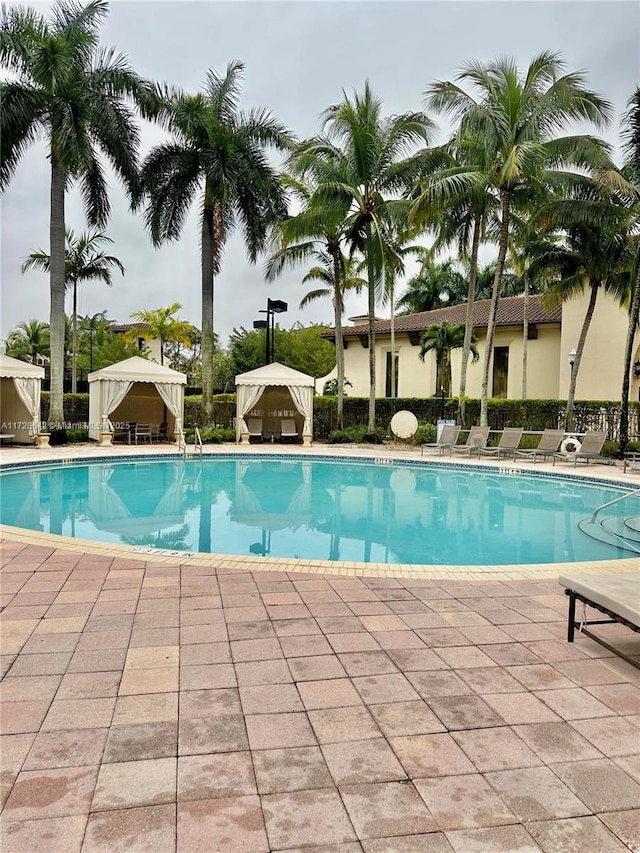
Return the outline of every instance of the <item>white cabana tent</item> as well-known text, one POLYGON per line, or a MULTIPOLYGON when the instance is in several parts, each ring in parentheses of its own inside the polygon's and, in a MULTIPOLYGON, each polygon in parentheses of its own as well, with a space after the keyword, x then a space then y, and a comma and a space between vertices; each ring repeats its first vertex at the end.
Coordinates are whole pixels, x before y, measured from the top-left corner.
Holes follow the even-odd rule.
POLYGON ((33 443, 34 437, 38 432, 40 423, 41 382, 45 374, 44 368, 39 366, 10 357, 0 353, 0 404, 2 424, 2 434, 13 435, 16 442, 33 443))
POLYGON ((111 432, 115 423, 142 423, 159 424, 164 422, 168 424, 167 434, 181 442, 183 433, 184 389, 187 379, 185 374, 136 356, 89 374, 89 418, 90 422, 89 437, 98 440, 101 432, 111 432))
POLYGON ((246 421, 247 417, 262 418, 264 440, 275 439, 279 436, 282 420, 294 418, 298 433, 302 436, 303 444, 307 446, 311 444, 313 432, 313 400, 315 381, 313 377, 276 362, 236 376, 237 405, 236 414, 236 439, 248 444, 248 427, 246 421))

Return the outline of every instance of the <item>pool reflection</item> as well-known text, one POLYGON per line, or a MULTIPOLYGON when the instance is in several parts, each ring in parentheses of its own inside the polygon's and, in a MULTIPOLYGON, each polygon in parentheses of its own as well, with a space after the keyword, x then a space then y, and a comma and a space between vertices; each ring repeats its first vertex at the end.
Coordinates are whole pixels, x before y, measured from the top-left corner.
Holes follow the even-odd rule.
POLYGON ((135 462, 62 467, 10 474, 12 501, 3 500, 2 521, 11 525, 127 544, 205 552, 383 563, 473 565, 527 563, 618 557, 605 545, 588 540, 577 526, 596 506, 617 494, 608 487, 574 485, 571 481, 504 476, 434 466, 416 467, 302 460, 205 458, 191 461, 135 462))

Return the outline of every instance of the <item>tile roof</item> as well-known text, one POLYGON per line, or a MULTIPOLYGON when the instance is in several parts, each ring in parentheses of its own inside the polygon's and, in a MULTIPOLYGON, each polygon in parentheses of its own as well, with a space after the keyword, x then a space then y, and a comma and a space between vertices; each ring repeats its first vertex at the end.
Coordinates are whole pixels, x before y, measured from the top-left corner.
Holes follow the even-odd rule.
MULTIPOLYGON (((395 320, 395 332, 423 332, 432 325, 446 321, 453 325, 465 323, 467 303, 456 305, 431 311, 399 316, 395 320)), ((524 297, 507 297, 499 299, 496 321, 496 326, 508 326, 521 325, 523 321, 524 297)), ((549 311, 544 309, 541 294, 529 297, 529 324, 552 324, 561 322, 562 312, 561 306, 549 311)), ((491 299, 474 302, 474 328, 487 328, 491 299)), ((354 337, 368 333, 368 324, 362 324, 343 327, 344 337, 354 337)), ((390 333, 390 319, 376 321, 375 327, 376 334, 390 333)), ((330 329, 323 333, 323 337, 334 338, 334 330, 330 329)))
POLYGON ((146 322, 137 322, 139 323, 120 324, 116 324, 111 326, 112 331, 117 332, 126 332, 132 330, 147 330, 151 328, 150 324, 146 322))

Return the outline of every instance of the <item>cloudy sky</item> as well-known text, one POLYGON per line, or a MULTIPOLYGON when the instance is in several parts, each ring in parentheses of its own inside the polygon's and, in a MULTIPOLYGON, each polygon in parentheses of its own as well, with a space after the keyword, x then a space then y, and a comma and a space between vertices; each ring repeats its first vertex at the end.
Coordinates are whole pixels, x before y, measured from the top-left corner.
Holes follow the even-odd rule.
MULTIPOLYGON (((177 2, 114 0, 102 32, 102 43, 125 53, 139 74, 197 91, 210 67, 222 73, 231 59, 241 59, 246 65, 242 107, 266 106, 301 139, 319 130, 318 115, 329 105, 357 89, 368 79, 388 114, 421 108, 424 89, 434 80, 452 80, 465 62, 510 55, 523 67, 541 50, 560 50, 570 70, 586 70, 590 86, 613 102, 617 122, 604 134, 615 146, 619 119, 638 78, 638 49, 640 42, 640 4, 613 0, 594 2, 469 2, 418 0, 299 2, 177 2)), ((200 326, 198 217, 195 207, 178 242, 154 250, 145 233, 141 217, 131 215, 119 184, 112 182, 112 218, 107 230, 114 242, 110 250, 126 266, 126 277, 116 276, 112 289, 97 283, 85 283, 80 290, 79 313, 89 315, 107 308, 109 318, 128 323, 131 312, 181 302, 183 317, 200 326)), ((34 318, 48 321, 48 278, 34 271, 21 276, 20 264, 36 248, 48 249, 49 175, 45 144, 36 144, 26 153, 1 201, 2 283, 0 337, 4 338, 18 322, 34 318)), ((271 285, 264 281, 262 263, 251 267, 239 239, 233 238, 227 246, 220 276, 216 280, 215 329, 224 344, 234 327, 251 327, 269 297, 287 300, 290 310, 279 318, 287 328, 294 322, 333 322, 330 301, 320 301, 302 311, 297 307, 306 290, 300 283, 304 272, 288 274, 271 285)), ((78 194, 71 192, 67 204, 67 225, 79 233, 86 227, 78 194)), ((165 137, 157 127, 144 126, 142 155, 165 137)), ((347 316, 366 311, 365 298, 352 297, 347 304, 347 316)), ((435 141, 445 141, 447 127, 434 115, 440 129, 435 141)), ((50 4, 33 3, 45 14, 50 4)))

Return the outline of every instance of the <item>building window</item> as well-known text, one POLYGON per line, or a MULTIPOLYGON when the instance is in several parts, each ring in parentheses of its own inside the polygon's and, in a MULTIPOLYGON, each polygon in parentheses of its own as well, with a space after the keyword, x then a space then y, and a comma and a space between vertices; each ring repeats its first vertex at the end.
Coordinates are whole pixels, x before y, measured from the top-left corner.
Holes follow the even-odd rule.
POLYGON ((492 396, 495 398, 507 398, 508 378, 509 347, 496 347, 493 352, 494 356, 493 363, 493 392, 492 396))
POLYGON ((395 397, 398 397, 399 361, 397 350, 393 355, 390 350, 386 354, 386 372, 385 395, 387 397, 392 397, 392 360, 394 362, 395 376, 395 397), (392 359, 392 356, 392 355, 396 356, 392 359))
POLYGON ((139 350, 143 350, 145 345, 145 340, 143 337, 139 337, 137 342, 138 348, 139 350))

